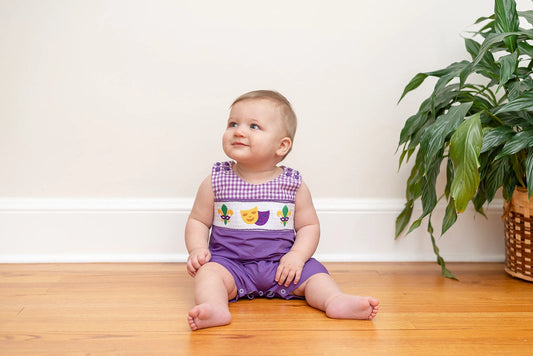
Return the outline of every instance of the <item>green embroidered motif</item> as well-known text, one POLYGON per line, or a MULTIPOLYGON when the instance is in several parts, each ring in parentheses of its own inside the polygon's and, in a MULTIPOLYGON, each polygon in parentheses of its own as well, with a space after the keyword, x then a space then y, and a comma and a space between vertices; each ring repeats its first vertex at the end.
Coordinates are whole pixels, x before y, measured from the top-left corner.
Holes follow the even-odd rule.
POLYGON ((289 211, 288 207, 285 205, 282 210, 277 212, 277 216, 280 217, 281 223, 282 224, 285 226, 289 220, 289 218, 291 215, 291 211, 289 211))
POLYGON ((232 214, 233 216, 233 211, 230 209, 224 204, 220 207, 222 208, 217 210, 220 215, 221 221, 224 222, 224 225, 228 225, 227 224, 231 218, 232 214))

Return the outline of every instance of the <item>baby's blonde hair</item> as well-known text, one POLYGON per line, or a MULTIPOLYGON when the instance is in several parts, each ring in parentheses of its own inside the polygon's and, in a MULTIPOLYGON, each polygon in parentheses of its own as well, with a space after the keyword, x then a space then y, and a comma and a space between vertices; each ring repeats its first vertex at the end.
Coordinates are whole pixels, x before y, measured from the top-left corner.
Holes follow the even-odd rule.
MULTIPOLYGON (((270 90, 256 90, 244 94, 238 97, 231 105, 231 107, 237 103, 241 101, 252 99, 265 99, 271 101, 279 106, 282 117, 283 122, 284 122, 288 137, 290 138, 293 144, 297 126, 297 119, 295 114, 290 103, 287 98, 278 92, 270 90)), ((287 154, 291 151, 292 145, 287 153, 287 154)))

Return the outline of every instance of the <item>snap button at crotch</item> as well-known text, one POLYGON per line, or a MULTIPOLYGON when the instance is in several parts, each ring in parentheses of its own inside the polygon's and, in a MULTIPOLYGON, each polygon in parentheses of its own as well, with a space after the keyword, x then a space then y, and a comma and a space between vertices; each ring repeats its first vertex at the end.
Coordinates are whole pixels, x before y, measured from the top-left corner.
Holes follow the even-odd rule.
POLYGON ((275 295, 276 294, 272 291, 268 291, 270 292, 267 292, 266 297, 269 298, 273 298, 275 295))
POLYGON ((261 298, 264 294, 264 292, 263 291, 259 291, 258 294, 261 298))
POLYGON ((281 289, 280 292, 283 296, 284 295, 286 294, 286 290, 285 289, 281 289))
POLYGON ((241 296, 245 294, 245 293, 244 289, 239 289, 239 293, 241 296))
POLYGON ((247 294, 247 298, 251 300, 255 298, 255 296, 254 292, 251 292, 247 294))

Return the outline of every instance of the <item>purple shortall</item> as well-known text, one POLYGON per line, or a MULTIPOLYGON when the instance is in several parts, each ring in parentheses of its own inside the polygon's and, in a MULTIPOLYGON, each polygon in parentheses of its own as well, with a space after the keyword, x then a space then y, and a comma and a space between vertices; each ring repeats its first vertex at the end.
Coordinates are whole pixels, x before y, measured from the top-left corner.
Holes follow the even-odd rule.
POLYGON ((299 284, 292 284, 288 287, 278 285, 274 279, 281 257, 290 251, 295 239, 294 220, 295 195, 303 180, 299 172, 285 166, 280 176, 264 184, 256 185, 245 182, 232 169, 233 162, 219 162, 214 165, 212 171, 212 186, 215 198, 214 215, 209 245, 212 256, 210 262, 218 263, 227 269, 233 276, 237 289, 237 295, 232 301, 245 297, 252 298, 257 297, 302 298, 291 293, 309 278, 318 273, 328 273, 327 269, 319 262, 312 258, 305 263, 299 284))

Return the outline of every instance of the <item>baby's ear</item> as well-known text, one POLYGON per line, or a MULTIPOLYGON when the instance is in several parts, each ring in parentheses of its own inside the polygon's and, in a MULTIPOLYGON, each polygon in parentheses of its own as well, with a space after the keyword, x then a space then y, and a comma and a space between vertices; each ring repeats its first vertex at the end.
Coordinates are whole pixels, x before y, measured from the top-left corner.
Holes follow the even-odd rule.
POLYGON ((276 151, 277 155, 281 157, 285 157, 289 151, 292 145, 292 141, 289 137, 285 137, 280 140, 280 144, 278 150, 276 151))

